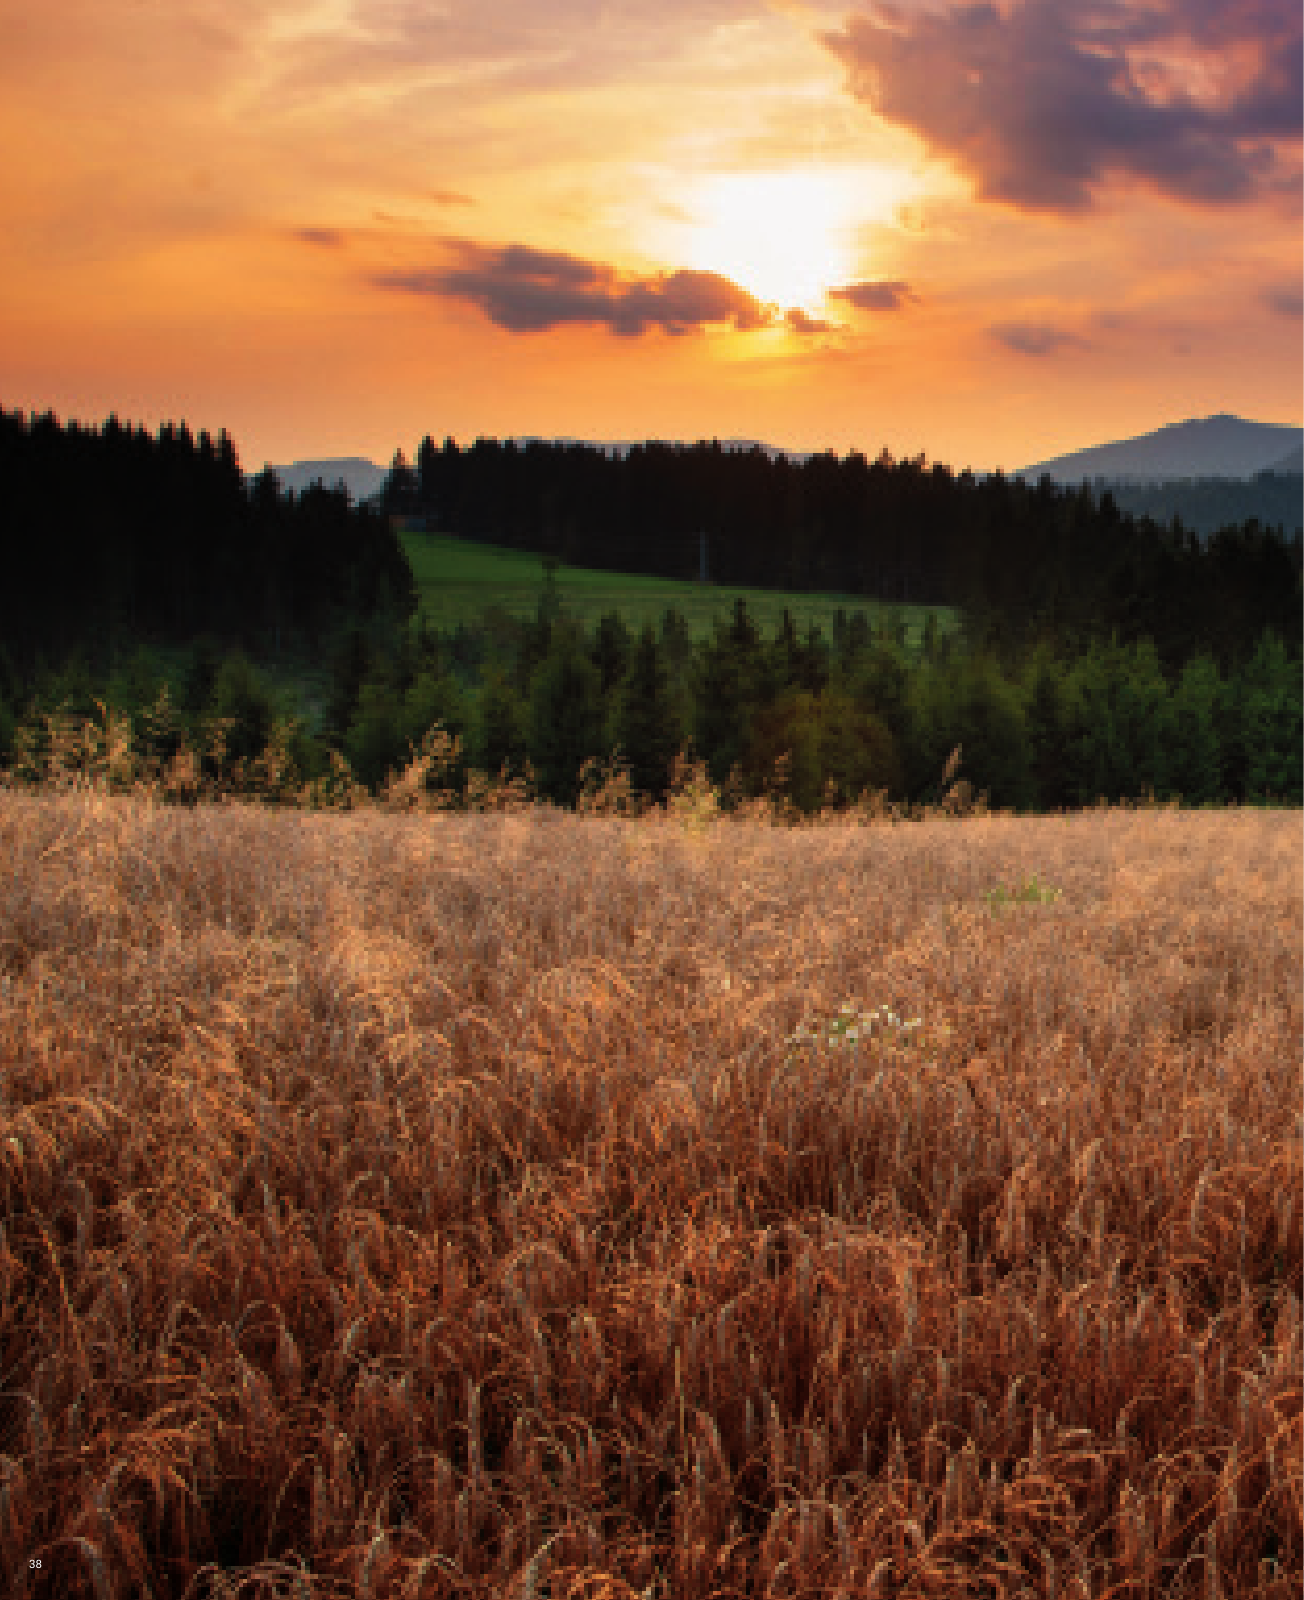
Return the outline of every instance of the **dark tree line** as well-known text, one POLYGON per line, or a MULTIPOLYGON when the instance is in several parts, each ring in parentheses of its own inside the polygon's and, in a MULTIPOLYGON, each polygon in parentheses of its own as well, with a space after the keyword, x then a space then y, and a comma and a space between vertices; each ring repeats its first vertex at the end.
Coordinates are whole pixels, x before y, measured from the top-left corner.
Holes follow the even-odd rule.
POLYGON ((342 618, 389 610, 400 623, 415 607, 415 588, 409 566, 385 516, 376 509, 351 505, 345 493, 315 487, 297 496, 283 491, 270 470, 246 484, 229 434, 193 436, 185 424, 163 424, 156 437, 111 418, 98 428, 0 409, 0 637, 13 670, 23 672, 38 655, 53 661, 76 649, 106 660, 125 642, 185 643, 204 633, 263 652, 319 639, 342 618))
POLYGON ((1165 673, 1152 643, 1095 642, 1076 655, 1039 645, 1021 657, 998 657, 970 638, 926 628, 921 649, 908 650, 899 623, 873 627, 865 612, 837 613, 831 635, 796 628, 789 617, 766 639, 742 603, 696 644, 677 612, 634 634, 614 611, 588 630, 566 614, 548 583, 532 620, 490 615, 451 631, 349 627, 336 638, 324 718, 237 651, 221 655, 205 640, 166 661, 141 648, 104 681, 75 659, 12 709, 0 698, 0 765, 24 769, 46 743, 42 730, 53 715, 95 719, 97 699, 132 717, 136 750, 145 760, 169 760, 182 743, 203 754, 206 776, 239 784, 268 745, 278 743, 301 781, 325 778, 338 751, 373 791, 406 766, 436 726, 461 741, 452 768, 439 776, 459 788, 471 772, 533 778, 541 796, 574 804, 586 762, 608 763, 617 751, 638 794, 664 797, 676 754, 686 748, 707 763, 712 780, 736 799, 778 790, 804 811, 878 791, 895 801, 936 802, 951 751, 962 748, 961 776, 998 806, 1041 811, 1153 795, 1192 804, 1304 800, 1304 679, 1279 638, 1266 631, 1243 661, 1225 673, 1207 654, 1165 673))
POLYGON ((286 494, 270 472, 245 483, 232 442, 168 424, 154 436, 111 419, 98 430, 0 410, 0 765, 20 761, 50 714, 92 715, 98 698, 133 715, 151 760, 187 742, 213 765, 254 763, 280 725, 302 774, 321 776, 341 750, 363 782, 376 787, 436 725, 462 738, 462 763, 490 773, 532 771, 544 796, 571 803, 582 764, 621 751, 639 792, 663 794, 673 754, 690 745, 720 784, 754 795, 776 780, 802 808, 875 790, 926 801, 954 747, 964 746, 963 774, 1000 806, 1051 808, 1153 793, 1202 802, 1301 797, 1300 543, 1247 523, 1200 542, 1179 528, 1126 518, 1108 496, 962 475, 922 463, 824 456, 797 463, 700 447, 645 446, 618 460, 590 447, 423 444, 415 469, 396 459, 381 508, 353 506, 339 490, 286 494), (676 612, 635 637, 614 611, 590 631, 565 615, 551 576, 529 622, 493 613, 444 635, 413 626, 414 580, 387 513, 402 509, 456 531, 601 565, 687 577, 697 572, 699 532, 709 531, 713 578, 960 606, 959 637, 930 626, 914 655, 894 624, 876 632, 852 602, 827 638, 785 623, 766 640, 742 605, 696 645, 676 612), (264 668, 276 658, 278 671, 312 665, 313 691, 275 689, 264 668))
POLYGON ((759 450, 727 452, 716 442, 689 446, 649 443, 617 456, 593 446, 479 439, 466 448, 425 438, 413 466, 397 457, 383 496, 389 508, 425 518, 427 526, 471 538, 552 554, 569 563, 683 579, 699 576, 700 536, 706 534, 712 582, 837 593, 963 609, 1012 641, 1150 637, 1168 669, 1205 650, 1225 666, 1244 656, 1265 627, 1299 650, 1301 539, 1253 523, 1229 527, 1204 542, 1179 523, 1165 525, 1124 515, 1111 495, 993 476, 983 478, 914 460, 821 454, 799 462, 759 450))
POLYGON ((769 791, 782 768, 782 790, 803 811, 875 790, 912 803, 940 799, 940 778, 953 749, 962 746, 961 775, 998 806, 1043 811, 1153 795, 1194 804, 1304 799, 1304 679, 1279 637, 1265 630, 1237 666, 1225 671, 1206 653, 1166 672, 1152 642, 1095 641, 1075 653, 1040 645, 1000 657, 974 638, 926 628, 921 648, 909 649, 899 620, 874 627, 864 612, 837 612, 831 634, 796 628, 788 614, 768 639, 742 602, 696 644, 674 610, 635 634, 615 611, 587 630, 567 614, 547 581, 534 619, 490 618, 443 635, 422 626, 391 647, 363 641, 338 664, 330 724, 359 779, 378 786, 434 721, 463 740, 463 766, 520 775, 529 763, 542 794, 565 805, 575 801, 580 768, 620 751, 635 790, 657 798, 665 794, 675 753, 687 747, 707 763, 712 781, 740 797, 769 791))

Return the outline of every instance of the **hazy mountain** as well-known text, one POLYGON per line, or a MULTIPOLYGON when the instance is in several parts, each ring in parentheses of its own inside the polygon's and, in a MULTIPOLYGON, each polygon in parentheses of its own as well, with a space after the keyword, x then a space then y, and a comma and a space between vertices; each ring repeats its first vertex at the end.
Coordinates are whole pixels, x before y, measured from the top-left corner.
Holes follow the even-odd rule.
POLYGON ((1247 479, 1264 470, 1276 469, 1290 459, 1299 462, 1304 440, 1304 429, 1249 421, 1224 413, 1212 417, 1172 424, 1146 435, 1087 448, 1020 469, 1015 475, 1034 481, 1047 473, 1056 482, 1077 484, 1085 480, 1104 479, 1120 483, 1157 482, 1196 478, 1224 478, 1247 479))
POLYGON ((382 467, 365 458, 348 457, 298 461, 289 465, 271 465, 283 488, 298 493, 320 480, 326 488, 334 488, 342 482, 355 502, 379 493, 388 474, 388 468, 382 467))
POLYGON ((1277 475, 1299 475, 1304 474, 1304 444, 1299 444, 1287 455, 1273 464, 1268 470, 1277 475))
POLYGON ((1256 519, 1265 528, 1282 528, 1289 537, 1304 524, 1304 478, 1297 472, 1263 472, 1250 479, 1233 478, 1193 479, 1156 483, 1114 483, 1107 486, 1121 511, 1166 525, 1179 518, 1184 527, 1203 536, 1256 519))

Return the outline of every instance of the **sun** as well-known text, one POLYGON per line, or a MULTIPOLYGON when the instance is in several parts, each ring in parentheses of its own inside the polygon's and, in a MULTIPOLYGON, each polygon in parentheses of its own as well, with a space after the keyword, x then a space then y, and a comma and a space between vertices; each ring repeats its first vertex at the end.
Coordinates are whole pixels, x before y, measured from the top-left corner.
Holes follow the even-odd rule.
POLYGON ((859 220, 855 176, 835 169, 810 168, 722 175, 704 179, 686 198, 686 209, 692 219, 675 242, 676 258, 687 266, 723 274, 765 303, 816 312, 829 288, 848 281, 854 272, 854 226, 859 220))

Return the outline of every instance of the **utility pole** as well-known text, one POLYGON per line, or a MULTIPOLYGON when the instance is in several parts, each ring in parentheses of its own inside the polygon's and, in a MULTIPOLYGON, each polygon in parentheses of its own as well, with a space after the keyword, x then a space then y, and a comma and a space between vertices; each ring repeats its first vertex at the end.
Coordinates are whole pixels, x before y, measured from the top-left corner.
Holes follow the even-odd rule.
POLYGON ((707 534, 702 530, 699 534, 699 581, 703 584, 708 583, 708 547, 707 534))

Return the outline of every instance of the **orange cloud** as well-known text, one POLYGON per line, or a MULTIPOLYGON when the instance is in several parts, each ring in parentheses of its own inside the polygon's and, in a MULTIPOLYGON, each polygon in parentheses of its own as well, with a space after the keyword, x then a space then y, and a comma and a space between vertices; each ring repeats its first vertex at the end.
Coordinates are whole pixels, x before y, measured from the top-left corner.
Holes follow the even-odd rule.
POLYGON ((1292 280, 1270 284, 1260 293, 1263 304, 1276 315, 1296 320, 1304 316, 1304 294, 1299 276, 1292 280))
POLYGON ((880 310, 889 311, 901 309, 906 303, 918 298, 903 280, 882 280, 855 283, 831 289, 829 293, 830 298, 843 301, 861 310, 880 310))
POLYGON ((788 308, 783 322, 789 331, 800 336, 810 336, 848 331, 844 325, 835 323, 810 315, 801 307, 796 306, 788 308))
POLYGON ((1009 322, 993 326, 989 332, 994 339, 1006 348, 1020 355, 1043 357, 1056 354, 1066 349, 1085 348, 1085 341, 1069 330, 1046 324, 1022 322, 1009 322))
POLYGON ((677 336, 721 323, 743 333, 772 325, 774 315, 751 294, 718 273, 682 269, 654 276, 620 276, 613 267, 563 252, 538 250, 521 244, 491 246, 465 240, 447 241, 452 263, 438 268, 387 272, 372 278, 378 286, 473 303, 497 326, 513 333, 537 333, 568 324, 595 324, 623 337, 640 336, 652 328, 677 336))
POLYGON ((291 230, 291 237, 302 243, 324 249, 341 249, 348 243, 348 236, 345 230, 333 227, 303 226, 291 230))

